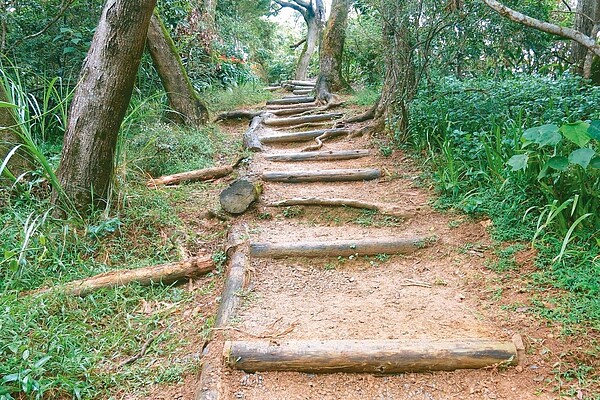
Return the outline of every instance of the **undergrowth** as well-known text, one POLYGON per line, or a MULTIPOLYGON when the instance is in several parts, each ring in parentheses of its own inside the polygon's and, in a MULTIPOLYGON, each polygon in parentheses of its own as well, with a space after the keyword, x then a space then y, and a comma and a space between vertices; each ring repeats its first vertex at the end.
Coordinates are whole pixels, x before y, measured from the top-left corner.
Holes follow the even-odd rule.
MULTIPOLYGON (((191 302, 196 294, 183 288, 160 285, 145 287, 136 285, 99 291, 83 298, 63 295, 57 292, 35 294, 36 290, 114 270, 149 266, 181 260, 184 248, 191 254, 223 238, 223 234, 218 225, 208 234, 199 233, 183 219, 190 208, 204 209, 209 186, 199 183, 162 190, 149 190, 146 186, 148 175, 158 176, 234 162, 241 146, 230 142, 213 124, 201 129, 181 128, 164 122, 163 95, 145 97, 139 92, 134 96, 120 136, 111 200, 107 209, 94 211, 91 215, 81 216, 66 209, 68 217, 58 218, 50 198, 51 190, 59 188, 53 173, 58 164, 66 120, 65 93, 57 80, 46 82, 48 99, 32 96, 17 80, 8 93, 23 102, 17 128, 25 131, 29 153, 34 155, 34 169, 16 183, 0 185, 0 400, 23 398, 73 398, 80 399, 107 398, 117 390, 143 393, 150 384, 178 382, 198 367, 198 360, 185 355, 185 346, 202 341, 200 329, 197 336, 176 334, 179 328, 170 326, 166 316, 191 302), (123 367, 118 364, 138 352, 145 341, 163 331, 148 350, 152 357, 123 367), (170 311, 148 312, 145 307, 148 303, 170 311), (190 197, 198 198, 189 206, 190 197)), ((208 97, 216 110, 227 109, 264 100, 270 94, 262 92, 252 97, 253 87, 238 86, 226 92, 213 91, 208 97)), ((210 281, 202 293, 211 291, 214 284, 210 281)), ((199 314, 200 325, 211 317, 199 314)))
MULTIPOLYGON (((511 245, 499 245, 497 262, 488 263, 488 267, 505 277, 524 279, 531 288, 531 306, 535 313, 560 325, 564 334, 593 332, 600 329, 600 114, 600 88, 588 85, 579 78, 566 75, 555 79, 527 76, 518 76, 500 81, 483 78, 460 81, 451 78, 442 80, 431 88, 420 92, 411 109, 411 148, 422 162, 428 178, 434 182, 440 195, 435 205, 441 208, 457 208, 476 218, 488 217, 492 220, 491 235, 499 243, 506 242, 511 245), (514 249, 533 247, 536 251, 535 272, 523 276, 514 260, 514 249)), ((573 357, 556 376, 556 380, 577 380, 586 387, 598 386, 598 376, 593 373, 595 361, 573 357)))

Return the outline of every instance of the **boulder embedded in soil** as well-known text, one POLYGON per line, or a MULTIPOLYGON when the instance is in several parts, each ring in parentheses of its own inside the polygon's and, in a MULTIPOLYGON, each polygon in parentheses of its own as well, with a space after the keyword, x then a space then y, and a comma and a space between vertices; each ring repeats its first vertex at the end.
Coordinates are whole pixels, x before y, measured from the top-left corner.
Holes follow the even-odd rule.
POLYGON ((220 203, 222 208, 227 212, 233 214, 241 214, 247 210, 251 204, 253 202, 259 198, 259 192, 253 183, 245 179, 240 179, 235 181, 227 188, 220 193, 220 203))

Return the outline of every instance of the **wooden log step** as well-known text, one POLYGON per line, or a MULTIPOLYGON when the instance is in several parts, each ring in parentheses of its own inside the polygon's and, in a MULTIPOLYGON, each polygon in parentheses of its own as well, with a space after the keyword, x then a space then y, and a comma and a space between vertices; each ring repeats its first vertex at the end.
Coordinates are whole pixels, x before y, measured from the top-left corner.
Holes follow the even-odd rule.
POLYGON ((291 92, 295 95, 307 95, 311 93, 314 89, 310 88, 312 89, 296 89, 291 92))
POLYGON ((382 176, 380 169, 333 169, 331 170, 297 171, 264 171, 261 178, 265 181, 295 183, 308 182, 331 182, 354 181, 363 181, 376 179, 382 176))
POLYGON ((273 99, 266 102, 267 105, 280 104, 278 105, 285 104, 308 103, 316 101, 315 100, 315 98, 311 96, 312 97, 302 97, 296 96, 292 98, 273 99))
POLYGON ((352 131, 345 129, 337 128, 339 129, 326 129, 306 131, 298 132, 277 134, 265 136, 261 136, 260 139, 261 142, 266 144, 273 143, 281 143, 300 142, 309 141, 314 139, 322 135, 327 132, 341 135, 348 134, 352 131))
MULTIPOLYGON (((417 213, 418 209, 414 210, 407 209, 392 205, 345 198, 330 198, 306 197, 304 198, 292 198, 266 204, 267 207, 309 206, 333 206, 350 207, 354 208, 374 210, 382 214, 400 218, 411 218, 417 213)), ((307 153, 299 153, 303 155, 307 153)))
POLYGON ((327 161, 344 160, 355 159, 370 156, 369 150, 365 149, 358 149, 356 150, 334 151, 324 151, 302 152, 285 153, 269 154, 265 155, 265 159, 269 161, 279 162, 310 161, 327 161))
POLYGON ((250 243, 250 253, 251 257, 264 258, 305 257, 329 257, 348 256, 358 254, 362 256, 366 255, 387 254, 406 254, 411 253, 427 245, 432 240, 424 237, 371 239, 345 240, 331 240, 324 242, 297 242, 263 243, 250 243))
POLYGON ((286 80, 288 81, 284 81, 283 84, 287 84, 295 86, 315 86, 316 82, 317 81, 299 80, 286 80))
POLYGON ((475 339, 464 339, 460 340, 431 341, 383 340, 330 340, 326 341, 308 340, 271 341, 267 340, 253 341, 226 341, 224 348, 224 361, 228 366, 248 372, 267 371, 293 371, 313 373, 333 373, 337 372, 364 373, 400 373, 434 371, 450 371, 458 369, 478 369, 502 364, 507 365, 516 365, 518 360, 517 349, 513 343, 475 339))
POLYGON ((314 102, 311 103, 307 103, 289 104, 285 104, 281 105, 277 104, 273 105, 268 105, 267 104, 266 109, 269 113, 271 110, 290 109, 294 109, 308 107, 312 107, 316 109, 322 107, 314 102))
POLYGON ((263 121, 264 124, 268 126, 278 127, 296 125, 308 123, 318 122, 325 121, 342 117, 344 115, 341 113, 329 113, 325 114, 311 115, 304 116, 284 118, 268 118, 263 121))

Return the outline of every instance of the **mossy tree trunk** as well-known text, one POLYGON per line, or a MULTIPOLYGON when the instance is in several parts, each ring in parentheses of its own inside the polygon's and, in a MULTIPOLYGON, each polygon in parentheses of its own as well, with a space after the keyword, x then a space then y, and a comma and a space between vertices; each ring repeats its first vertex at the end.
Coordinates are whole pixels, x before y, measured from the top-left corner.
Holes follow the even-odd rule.
POLYGON ((87 211, 91 205, 102 206, 108 195, 113 173, 114 160, 119 130, 129 104, 142 53, 145 45, 150 20, 157 0, 107 0, 81 72, 80 78, 72 100, 61 159, 57 175, 66 194, 80 210, 87 211))
MULTIPOLYGON (((17 132, 18 127, 18 123, 12 108, 6 105, 11 104, 4 86, 0 81, 0 101, 7 104, 4 106, 0 106, 0 166, 9 154, 15 147, 23 143, 17 132)), ((26 151, 22 150, 17 150, 11 157, 6 167, 11 174, 17 177, 27 171, 31 170, 33 166, 31 159, 26 151)), ((1 178, 5 171, 0 171, 0 185, 9 181, 1 178)))
POLYGON ((327 103, 331 100, 331 93, 349 88, 348 84, 344 79, 342 75, 342 60, 347 24, 348 14, 351 0, 333 0, 331 13, 324 32, 323 40, 320 47, 319 52, 320 72, 316 84, 316 89, 317 99, 322 102, 327 103))
POLYGON ((155 11, 150 21, 147 46, 168 98, 170 108, 169 119, 177 123, 198 127, 208 121, 208 110, 194 88, 189 78, 173 41, 157 12, 155 11))

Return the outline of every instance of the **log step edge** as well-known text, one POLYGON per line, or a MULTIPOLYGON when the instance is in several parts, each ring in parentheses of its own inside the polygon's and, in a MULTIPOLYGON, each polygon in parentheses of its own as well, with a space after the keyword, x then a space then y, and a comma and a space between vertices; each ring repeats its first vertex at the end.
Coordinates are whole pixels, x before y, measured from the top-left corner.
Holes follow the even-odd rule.
POLYGON ((362 256, 366 255, 387 254, 409 254, 427 246, 433 242, 435 238, 429 237, 412 237, 406 238, 367 239, 353 240, 333 240, 318 242, 304 242, 300 241, 294 242, 264 243, 254 242, 250 244, 250 256, 258 258, 312 257, 343 257, 358 254, 362 256))
POLYGON ((518 350, 514 343, 509 341, 504 342, 478 339, 456 339, 438 341, 416 340, 291 340, 276 343, 266 340, 240 341, 225 341, 223 355, 225 364, 232 368, 248 372, 267 371, 292 371, 314 373, 353 372, 377 374, 438 371, 450 371, 460 369, 477 369, 495 366, 514 366, 518 364, 519 358, 518 350))

